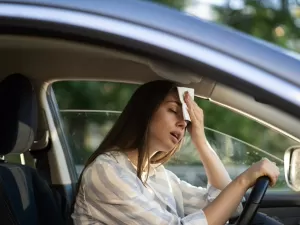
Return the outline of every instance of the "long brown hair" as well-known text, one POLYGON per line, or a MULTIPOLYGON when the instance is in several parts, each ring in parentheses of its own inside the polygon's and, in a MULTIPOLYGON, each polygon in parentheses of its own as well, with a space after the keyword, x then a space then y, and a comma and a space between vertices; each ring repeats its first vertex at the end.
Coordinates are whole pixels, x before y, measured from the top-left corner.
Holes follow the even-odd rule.
MULTIPOLYGON (((180 148, 181 143, 169 152, 158 152, 150 159, 148 150, 146 144, 147 143, 149 124, 153 115, 157 110, 160 105, 169 93, 176 90, 176 84, 173 82, 165 80, 155 80, 157 81, 152 81, 140 86, 135 92, 114 125, 104 139, 98 148, 90 157, 87 161, 84 169, 92 163, 99 155, 107 153, 113 150, 123 151, 124 152, 129 149, 138 149, 137 176, 143 183, 142 177, 142 173, 147 166, 147 178, 149 171, 149 167, 151 163, 162 164, 169 160, 172 155, 180 148)), ((78 182, 78 186, 80 185, 81 179, 83 172, 82 172, 78 182)))

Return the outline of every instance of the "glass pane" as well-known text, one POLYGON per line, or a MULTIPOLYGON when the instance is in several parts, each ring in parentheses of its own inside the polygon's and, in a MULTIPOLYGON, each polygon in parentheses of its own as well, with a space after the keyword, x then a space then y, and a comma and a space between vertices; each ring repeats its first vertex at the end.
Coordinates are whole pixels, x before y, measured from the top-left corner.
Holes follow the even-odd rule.
POLYGON ((120 111, 91 110, 60 110, 62 121, 63 119, 65 133, 67 136, 69 145, 70 145, 72 152, 73 159, 77 167, 78 174, 82 171, 82 167, 93 151, 95 151, 102 141, 105 136, 114 124, 120 113, 120 111))
MULTIPOLYGON (((78 174, 81 172, 84 164, 93 151, 95 151, 105 136, 113 125, 133 93, 137 86, 133 84, 124 84, 108 82, 82 82, 76 81, 66 82, 54 83, 53 88, 57 98, 64 129, 66 135, 71 149, 78 174)), ((268 191, 289 190, 286 185, 283 173, 283 160, 284 150, 293 145, 299 144, 297 142, 277 132, 239 114, 205 100, 196 98, 196 101, 204 111, 205 119, 205 129, 207 138, 212 147, 218 154, 232 178, 234 178, 254 163, 265 157, 275 162, 281 168, 281 175, 275 188, 268 191)), ((195 185, 205 186, 207 181, 204 169, 197 152, 191 142, 189 135, 186 135, 184 144, 181 150, 167 163, 166 167, 175 173, 178 177, 195 185)))
MULTIPOLYGON (((277 190, 289 190, 286 184, 284 175, 283 152, 281 158, 271 153, 238 139, 210 128, 205 128, 208 141, 214 150, 215 150, 222 161, 231 177, 234 178, 251 166, 253 163, 258 161, 265 157, 275 162, 280 169, 281 173, 277 183, 274 189, 269 189, 270 191, 277 190)), ((192 184, 200 186, 206 185, 207 181, 207 178, 205 174, 204 169, 196 149, 192 144, 189 136, 187 136, 184 145, 180 151, 176 153, 175 157, 169 161, 166 167, 176 173, 176 175, 192 184)))
POLYGON ((22 164, 21 163, 21 161, 20 154, 9 154, 5 156, 5 160, 10 163, 22 164))

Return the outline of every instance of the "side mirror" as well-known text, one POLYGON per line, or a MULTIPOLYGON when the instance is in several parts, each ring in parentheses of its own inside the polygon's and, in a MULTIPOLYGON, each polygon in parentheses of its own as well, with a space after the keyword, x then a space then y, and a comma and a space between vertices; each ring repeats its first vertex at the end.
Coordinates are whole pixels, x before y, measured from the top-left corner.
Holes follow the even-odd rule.
POLYGON ((285 151, 284 158, 284 167, 285 179, 288 186, 295 191, 300 191, 300 146, 294 146, 289 148, 285 151))

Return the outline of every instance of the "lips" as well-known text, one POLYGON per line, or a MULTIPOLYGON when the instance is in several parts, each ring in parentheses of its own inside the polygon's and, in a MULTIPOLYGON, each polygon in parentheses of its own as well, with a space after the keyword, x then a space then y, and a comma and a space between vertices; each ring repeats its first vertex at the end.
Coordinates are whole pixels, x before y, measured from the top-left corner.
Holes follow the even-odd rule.
POLYGON ((179 132, 173 131, 175 132, 170 132, 171 136, 175 138, 176 142, 179 142, 181 139, 181 133, 179 132))

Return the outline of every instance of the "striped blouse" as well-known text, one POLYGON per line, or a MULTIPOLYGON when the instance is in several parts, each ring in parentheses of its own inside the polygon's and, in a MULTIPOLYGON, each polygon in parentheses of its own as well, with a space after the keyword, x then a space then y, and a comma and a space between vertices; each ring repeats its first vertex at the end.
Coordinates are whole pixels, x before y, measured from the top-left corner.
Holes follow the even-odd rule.
MULTIPOLYGON (((125 154, 114 152, 105 155, 101 155, 84 171, 81 183, 74 207, 74 211, 72 217, 75 225, 102 224, 115 225, 208 225, 207 219, 202 209, 217 197, 221 191, 208 184, 206 188, 193 186, 179 179, 175 174, 161 166, 156 167, 152 166, 149 175, 146 186, 141 182, 136 175, 136 169, 131 163, 125 154)), ((236 212, 238 215, 242 210, 241 203, 236 212)))

